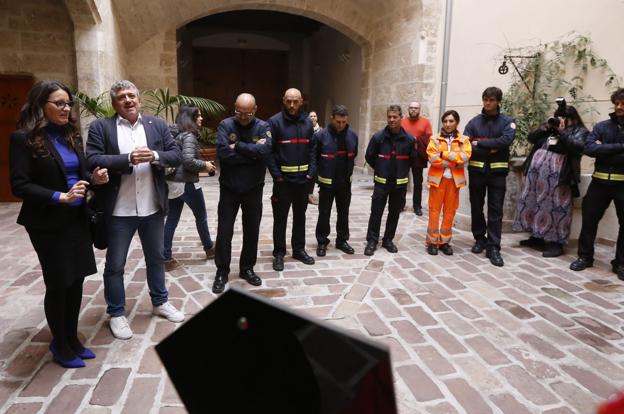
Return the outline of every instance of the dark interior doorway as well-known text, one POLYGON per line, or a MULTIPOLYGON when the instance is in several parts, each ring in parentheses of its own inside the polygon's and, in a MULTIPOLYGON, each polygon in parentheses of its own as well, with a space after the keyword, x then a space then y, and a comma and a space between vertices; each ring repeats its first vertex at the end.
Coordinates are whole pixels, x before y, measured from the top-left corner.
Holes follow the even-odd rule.
MULTIPOLYGON (((328 124, 332 104, 345 104, 350 110, 350 126, 357 131, 360 111, 360 93, 362 86, 362 49, 359 45, 340 32, 320 22, 300 15, 264 10, 242 10, 211 15, 191 22, 177 30, 178 92, 185 95, 198 96, 215 100, 228 107, 225 116, 232 116, 235 97, 242 92, 248 92, 256 96, 259 118, 266 119, 281 109, 281 99, 285 90, 290 87, 296 87, 303 92, 305 111, 315 110, 319 116, 319 123, 323 126, 328 124)), ((219 120, 208 120, 207 125, 214 128, 219 120)))
POLYGON ((259 106, 257 116, 262 119, 266 119, 279 111, 281 106, 280 91, 284 91, 288 87, 287 78, 280 74, 288 68, 288 53, 283 51, 244 49, 214 48, 196 48, 194 52, 194 90, 200 96, 206 96, 223 104, 228 108, 228 116, 232 115, 235 91, 249 91, 254 95, 259 106), (214 58, 219 55, 219 59, 214 58))

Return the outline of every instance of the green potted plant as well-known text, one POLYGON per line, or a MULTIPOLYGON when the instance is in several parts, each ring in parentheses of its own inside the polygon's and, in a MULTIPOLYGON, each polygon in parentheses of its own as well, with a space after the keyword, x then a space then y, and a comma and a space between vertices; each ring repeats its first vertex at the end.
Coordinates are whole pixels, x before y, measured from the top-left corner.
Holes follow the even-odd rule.
POLYGON ((210 161, 216 161, 216 141, 217 133, 214 129, 207 127, 201 127, 199 133, 200 131, 199 141, 202 147, 200 151, 200 155, 203 160, 210 161))

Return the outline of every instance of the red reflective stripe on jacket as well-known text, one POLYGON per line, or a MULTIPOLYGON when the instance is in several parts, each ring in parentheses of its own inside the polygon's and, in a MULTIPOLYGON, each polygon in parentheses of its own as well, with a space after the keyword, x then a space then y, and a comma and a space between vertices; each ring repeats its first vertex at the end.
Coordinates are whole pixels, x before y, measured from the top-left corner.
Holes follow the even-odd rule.
POLYGON ((397 154, 396 159, 409 159, 409 156, 407 155, 398 155, 397 154))
POLYGON ((277 142, 280 144, 307 144, 311 141, 310 140, 306 138, 301 138, 303 139, 297 139, 283 140, 277 142))
POLYGON ((386 159, 390 159, 391 157, 390 155, 378 154, 378 157, 381 158, 386 159))
POLYGON ((335 158, 335 154, 321 154, 321 157, 324 158, 335 158))
POLYGON ((348 157, 354 157, 355 154, 353 153, 348 153, 348 155, 347 153, 348 157))

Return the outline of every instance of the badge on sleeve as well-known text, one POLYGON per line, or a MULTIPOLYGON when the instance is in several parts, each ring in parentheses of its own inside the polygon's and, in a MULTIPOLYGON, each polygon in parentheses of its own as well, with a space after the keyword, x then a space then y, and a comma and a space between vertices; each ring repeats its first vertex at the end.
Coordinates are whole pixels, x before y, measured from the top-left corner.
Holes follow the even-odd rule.
POLYGON ((512 129, 516 129, 516 125, 513 121, 512 123, 511 121, 510 126, 512 129))
POLYGON ((266 131, 266 135, 270 138, 272 138, 271 132, 272 131, 268 130, 266 131))
POLYGON ((230 135, 229 133, 229 140, 232 144, 233 143, 237 141, 237 135, 235 133, 231 133, 230 135))

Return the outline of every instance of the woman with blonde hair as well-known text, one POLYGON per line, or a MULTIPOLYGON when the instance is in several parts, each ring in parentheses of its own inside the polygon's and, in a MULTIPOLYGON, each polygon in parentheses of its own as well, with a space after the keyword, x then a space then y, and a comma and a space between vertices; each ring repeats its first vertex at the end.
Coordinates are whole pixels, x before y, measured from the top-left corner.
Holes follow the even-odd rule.
POLYGON ((464 168, 470 158, 472 151, 470 140, 457 129, 460 119, 459 114, 454 110, 448 110, 441 117, 443 127, 437 136, 431 137, 427 149, 427 153, 430 164, 427 181, 430 186, 429 195, 429 218, 426 242, 429 255, 437 255, 439 250, 448 255, 452 255, 453 251, 450 245, 453 221, 458 207, 459 197, 459 189, 466 185, 464 168), (440 215, 443 211, 442 222, 440 226, 440 215))

